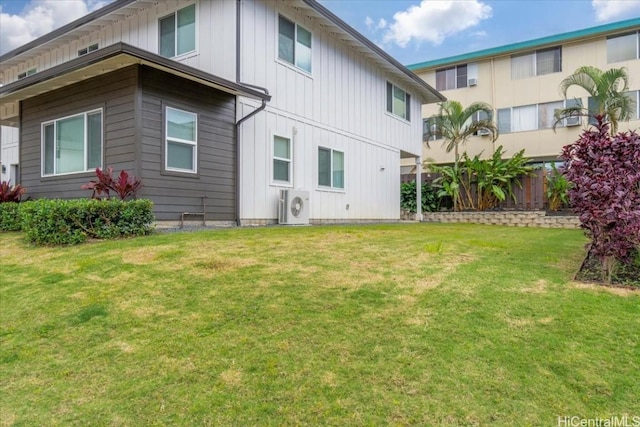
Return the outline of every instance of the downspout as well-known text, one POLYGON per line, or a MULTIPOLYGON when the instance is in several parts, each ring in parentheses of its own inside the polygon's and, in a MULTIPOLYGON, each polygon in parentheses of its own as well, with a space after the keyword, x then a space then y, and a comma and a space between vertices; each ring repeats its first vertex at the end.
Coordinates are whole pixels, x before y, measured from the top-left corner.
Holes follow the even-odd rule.
MULTIPOLYGON (((235 190, 236 206, 236 222, 237 226, 241 226, 240 210, 241 206, 240 200, 241 178, 241 168, 242 164, 240 155, 241 139, 240 127, 242 123, 265 109, 267 104, 267 100, 262 98, 262 103, 260 107, 243 117, 236 122, 236 142, 235 146, 236 166, 236 186, 235 190)), ((241 74, 240 70, 241 64, 241 41, 241 15, 241 0, 237 0, 236 7, 236 82, 248 87, 263 91, 266 95, 270 95, 267 88, 241 82, 241 74)))

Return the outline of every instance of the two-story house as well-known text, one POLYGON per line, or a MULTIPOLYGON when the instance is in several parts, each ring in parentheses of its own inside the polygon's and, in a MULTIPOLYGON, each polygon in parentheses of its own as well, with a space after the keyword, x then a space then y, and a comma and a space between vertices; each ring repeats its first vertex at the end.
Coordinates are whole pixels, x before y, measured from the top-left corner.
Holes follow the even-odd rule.
MULTIPOLYGON (((465 107, 476 101, 488 102, 494 109, 494 117, 499 129, 499 139, 493 143, 488 135, 472 136, 464 148, 472 156, 484 151, 484 157, 490 156, 498 145, 502 145, 510 156, 524 148, 526 156, 537 162, 555 161, 563 146, 574 142, 588 123, 587 119, 571 118, 560 124, 553 132, 554 110, 580 102, 584 107, 592 105, 587 92, 576 87, 570 88, 565 101, 559 91, 560 82, 581 66, 594 66, 603 70, 624 67, 629 75, 629 96, 640 106, 640 17, 628 20, 488 49, 407 66, 450 99, 460 101, 465 107)), ((453 162, 453 153, 446 153, 440 141, 433 139, 424 151, 424 157, 441 164, 453 162)), ((636 115, 631 121, 619 123, 619 130, 640 128, 640 108, 636 108, 636 115)), ((429 126, 429 118, 438 113, 436 104, 423 106, 424 126, 429 126)))
POLYGON ((207 221, 247 224, 275 223, 278 219, 281 190, 303 190, 309 196, 297 209, 306 209, 311 222, 331 222, 399 219, 400 158, 420 159, 422 151, 422 104, 443 100, 442 95, 316 1, 236 0, 119 0, 0 57, 0 122, 19 128, 20 181, 31 197, 76 198, 90 195, 79 187, 93 178, 96 166, 131 171, 145 183, 139 196, 153 200, 158 221, 178 221, 183 213, 205 210, 207 221))

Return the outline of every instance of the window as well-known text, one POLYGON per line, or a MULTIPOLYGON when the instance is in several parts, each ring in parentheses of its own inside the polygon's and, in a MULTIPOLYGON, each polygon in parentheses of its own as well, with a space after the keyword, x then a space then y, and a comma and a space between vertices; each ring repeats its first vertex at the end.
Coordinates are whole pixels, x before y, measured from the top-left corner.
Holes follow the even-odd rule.
POLYGON ((446 90, 467 87, 467 76, 468 78, 467 64, 436 70, 436 90, 446 90))
POLYGON ((634 33, 611 37, 607 38, 607 62, 611 63, 628 60, 636 59, 640 58, 640 32, 634 32, 634 33))
POLYGON ((78 56, 82 56, 94 51, 98 49, 100 44, 96 43, 85 48, 78 50, 78 56))
MULTIPOLYGON (((472 123, 475 123, 479 121, 490 120, 492 119, 492 116, 484 111, 478 111, 472 115, 471 120, 472 123)), ((479 130, 480 131, 474 133, 474 135, 486 135, 491 134, 489 133, 491 132, 484 128, 483 128, 479 130)))
MULTIPOLYGON (((561 125, 568 126, 575 126, 580 125, 581 121, 581 117, 576 115, 577 116, 566 117, 561 125)), ((564 106, 565 108, 582 107, 582 103, 580 99, 566 99, 564 106)))
POLYGON ((512 79, 519 79, 547 74, 561 71, 561 47, 538 50, 530 54, 512 56, 511 61, 511 71, 512 79))
POLYGON ((509 108, 497 109, 498 129, 499 133, 502 134, 511 133, 511 109, 509 108))
POLYGON ((441 136, 437 131, 437 125, 436 123, 438 119, 437 117, 431 117, 423 120, 423 139, 429 141, 434 141, 442 138, 442 134, 441 136))
POLYGON ((102 110, 96 110, 48 122, 42 123, 42 175, 47 176, 88 171, 102 166, 102 137, 103 133, 102 120, 102 110))
POLYGON ((504 134, 514 132, 548 129, 553 128, 555 121, 555 110, 575 105, 574 102, 581 102, 578 100, 567 100, 566 104, 561 101, 498 109, 497 114, 497 120, 498 130, 500 134, 504 134))
POLYGON ((184 111, 169 107, 166 107, 165 130, 165 168, 168 170, 193 173, 197 172, 197 114, 184 111))
POLYGON ((410 95, 401 89, 389 82, 387 82, 387 111, 410 122, 410 95))
POLYGON ((552 102, 548 103, 538 104, 538 129, 548 129, 553 128, 555 121, 555 109, 560 110, 564 108, 564 104, 561 100, 557 102, 552 102))
POLYGON ((24 72, 18 74, 18 79, 22 79, 28 76, 35 74, 37 71, 37 69, 35 67, 24 72))
POLYGON ((318 152, 318 185, 320 186, 340 189, 344 189, 344 153, 342 152, 326 148, 319 147, 318 152))
POLYGON ((181 55, 196 50, 196 18, 195 3, 159 20, 159 49, 160 55, 169 58, 181 55))
POLYGON ((312 36, 310 32, 304 28, 296 24, 279 15, 278 36, 278 58, 287 62, 307 72, 311 73, 311 56, 312 36))
POLYGON ((292 157, 291 140, 289 139, 278 136, 274 136, 273 143, 273 181, 284 183, 291 183, 291 172, 292 157))

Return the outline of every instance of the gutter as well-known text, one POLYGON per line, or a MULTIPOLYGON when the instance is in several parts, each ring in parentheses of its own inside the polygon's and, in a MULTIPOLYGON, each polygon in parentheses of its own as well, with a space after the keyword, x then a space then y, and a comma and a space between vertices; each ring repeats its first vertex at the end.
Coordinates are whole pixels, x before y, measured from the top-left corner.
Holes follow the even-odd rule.
POLYGON ((261 106, 245 116, 239 119, 236 123, 236 142, 235 146, 236 166, 236 186, 235 190, 236 206, 236 222, 237 226, 241 226, 240 209, 241 208, 240 197, 242 164, 241 159, 241 137, 240 128, 241 124, 266 108, 267 102, 270 98, 269 92, 267 88, 245 83, 241 83, 241 21, 241 0, 237 0, 236 5, 236 83, 258 90, 263 91, 265 95, 261 100, 261 106))

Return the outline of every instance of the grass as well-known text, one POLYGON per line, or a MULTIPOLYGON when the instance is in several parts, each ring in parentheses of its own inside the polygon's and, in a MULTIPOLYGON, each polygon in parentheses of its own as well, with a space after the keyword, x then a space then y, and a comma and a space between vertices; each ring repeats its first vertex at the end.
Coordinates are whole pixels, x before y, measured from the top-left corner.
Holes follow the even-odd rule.
POLYGON ((581 284, 570 281, 582 259, 585 241, 580 231, 435 224, 236 229, 170 234, 60 248, 39 248, 26 245, 18 233, 0 234, 1 277, 0 292, 0 426, 117 426, 446 425, 557 425, 558 416, 605 417, 640 414, 640 293, 581 284))

